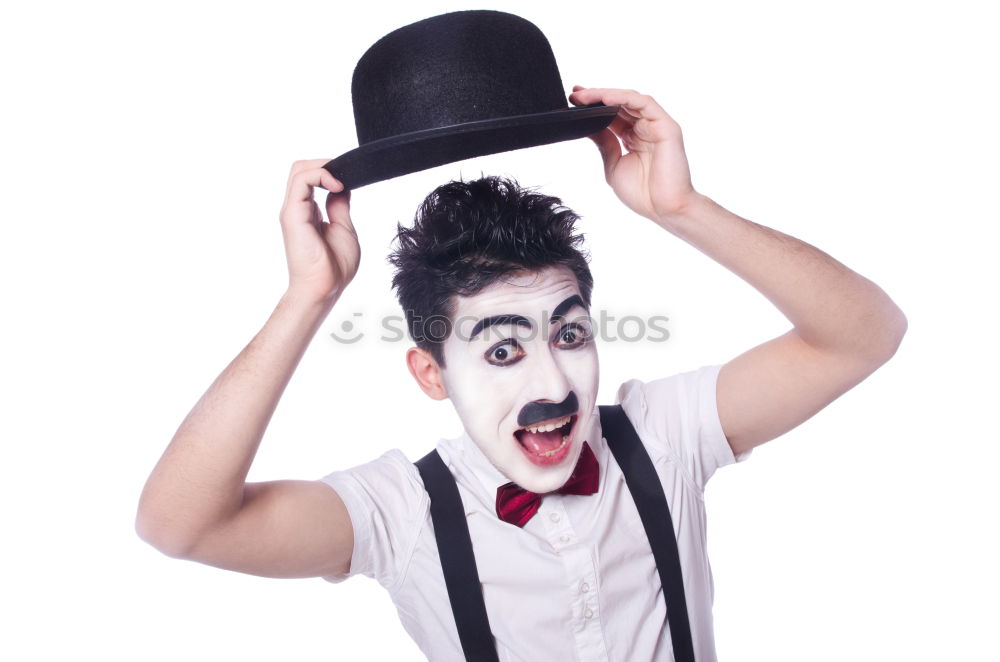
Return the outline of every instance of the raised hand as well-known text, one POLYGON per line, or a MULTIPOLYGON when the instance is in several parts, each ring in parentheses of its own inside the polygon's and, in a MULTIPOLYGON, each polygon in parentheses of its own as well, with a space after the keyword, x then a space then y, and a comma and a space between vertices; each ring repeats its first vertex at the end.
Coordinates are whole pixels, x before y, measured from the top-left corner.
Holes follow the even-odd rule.
POLYGON ((607 105, 620 105, 620 111, 609 127, 590 137, 597 145, 603 158, 606 179, 619 198, 630 208, 639 214, 660 223, 684 212, 698 195, 692 185, 680 127, 653 98, 631 90, 575 87, 569 98, 572 103, 580 106, 601 102, 607 105))
POLYGON ((292 167, 280 216, 289 273, 289 293, 313 302, 331 303, 335 301, 357 273, 360 259, 360 248, 356 232, 350 217, 350 191, 343 191, 343 185, 321 166, 329 159, 296 161, 292 167), (320 187, 329 191, 325 204, 328 220, 324 219, 319 207, 314 198, 314 187, 320 187))

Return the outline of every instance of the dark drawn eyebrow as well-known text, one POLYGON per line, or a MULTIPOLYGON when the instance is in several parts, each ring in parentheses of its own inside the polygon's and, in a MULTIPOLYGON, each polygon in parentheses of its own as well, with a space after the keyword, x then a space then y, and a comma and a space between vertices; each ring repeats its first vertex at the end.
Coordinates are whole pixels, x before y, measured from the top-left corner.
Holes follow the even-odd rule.
POLYGON ((524 327, 530 330, 532 326, 531 322, 526 318, 520 315, 512 314, 503 314, 499 315, 487 317, 477 322, 473 328, 469 338, 470 343, 480 332, 493 325, 506 324, 512 324, 524 327))
POLYGON ((580 295, 572 295, 557 305, 553 311, 550 321, 550 323, 554 323, 566 313, 575 306, 578 306, 587 312, 587 308, 580 295))

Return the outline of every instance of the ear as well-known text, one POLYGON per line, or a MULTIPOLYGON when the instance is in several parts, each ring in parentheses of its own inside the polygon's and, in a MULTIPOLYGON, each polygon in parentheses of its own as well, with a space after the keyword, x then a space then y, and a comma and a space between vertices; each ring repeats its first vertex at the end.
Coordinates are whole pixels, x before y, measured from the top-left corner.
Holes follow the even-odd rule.
POLYGON ((422 390, 431 398, 437 400, 447 399, 448 395, 442 377, 440 368, 436 360, 426 350, 416 347, 410 347, 407 352, 406 357, 407 367, 422 390))

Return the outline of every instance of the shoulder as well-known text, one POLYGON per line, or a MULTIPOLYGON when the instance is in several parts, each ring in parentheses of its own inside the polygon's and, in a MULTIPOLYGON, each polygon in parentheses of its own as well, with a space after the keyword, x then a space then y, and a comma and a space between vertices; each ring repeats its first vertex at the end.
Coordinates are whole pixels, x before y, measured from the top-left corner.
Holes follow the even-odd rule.
POLYGON ((687 426, 694 424, 710 427, 718 418, 715 393, 717 378, 721 365, 712 365, 650 381, 631 379, 620 385, 617 394, 617 400, 634 423, 638 420, 650 423, 672 419, 679 424, 687 426))
POLYGON ((354 548, 350 573, 341 577, 326 577, 334 582, 356 574, 364 574, 375 578, 387 588, 395 584, 429 511, 429 500, 416 466, 398 449, 394 449, 367 463, 345 470, 332 472, 320 480, 336 491, 347 509, 354 531, 354 548))
POLYGON ((349 469, 336 471, 324 476, 321 480, 339 493, 350 509, 352 504, 361 507, 386 511, 403 508, 410 508, 426 496, 422 481, 415 465, 399 449, 393 449, 373 460, 349 469))
POLYGON ((717 380, 721 365, 709 365, 693 370, 646 382, 635 379, 624 382, 618 390, 617 399, 639 435, 646 445, 669 452, 684 469, 691 481, 701 490, 716 468, 747 459, 749 452, 735 457, 723 431, 718 415, 716 392, 717 380))
MULTIPOLYGON (((414 465, 400 449, 393 449, 384 453, 379 457, 366 463, 348 469, 335 471, 325 476, 320 480, 331 485, 336 485, 355 483, 359 484, 376 483, 388 480, 392 481, 402 478, 411 479, 415 477, 419 483, 419 475, 414 465)), ((412 482, 410 479, 403 482, 412 482)))

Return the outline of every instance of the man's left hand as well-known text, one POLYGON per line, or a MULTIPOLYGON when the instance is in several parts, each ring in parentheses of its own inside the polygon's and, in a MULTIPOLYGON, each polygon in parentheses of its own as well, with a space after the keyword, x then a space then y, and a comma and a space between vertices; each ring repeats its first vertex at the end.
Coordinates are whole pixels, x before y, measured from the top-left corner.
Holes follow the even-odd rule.
POLYGON ((671 218, 684 213, 698 196, 692 185, 680 127, 653 98, 631 90, 575 87, 569 99, 575 105, 581 106, 601 102, 607 105, 620 105, 620 111, 609 127, 590 137, 600 150, 604 163, 606 180, 621 200, 635 212, 660 224, 668 223, 671 218), (626 151, 622 155, 622 144, 626 151))

